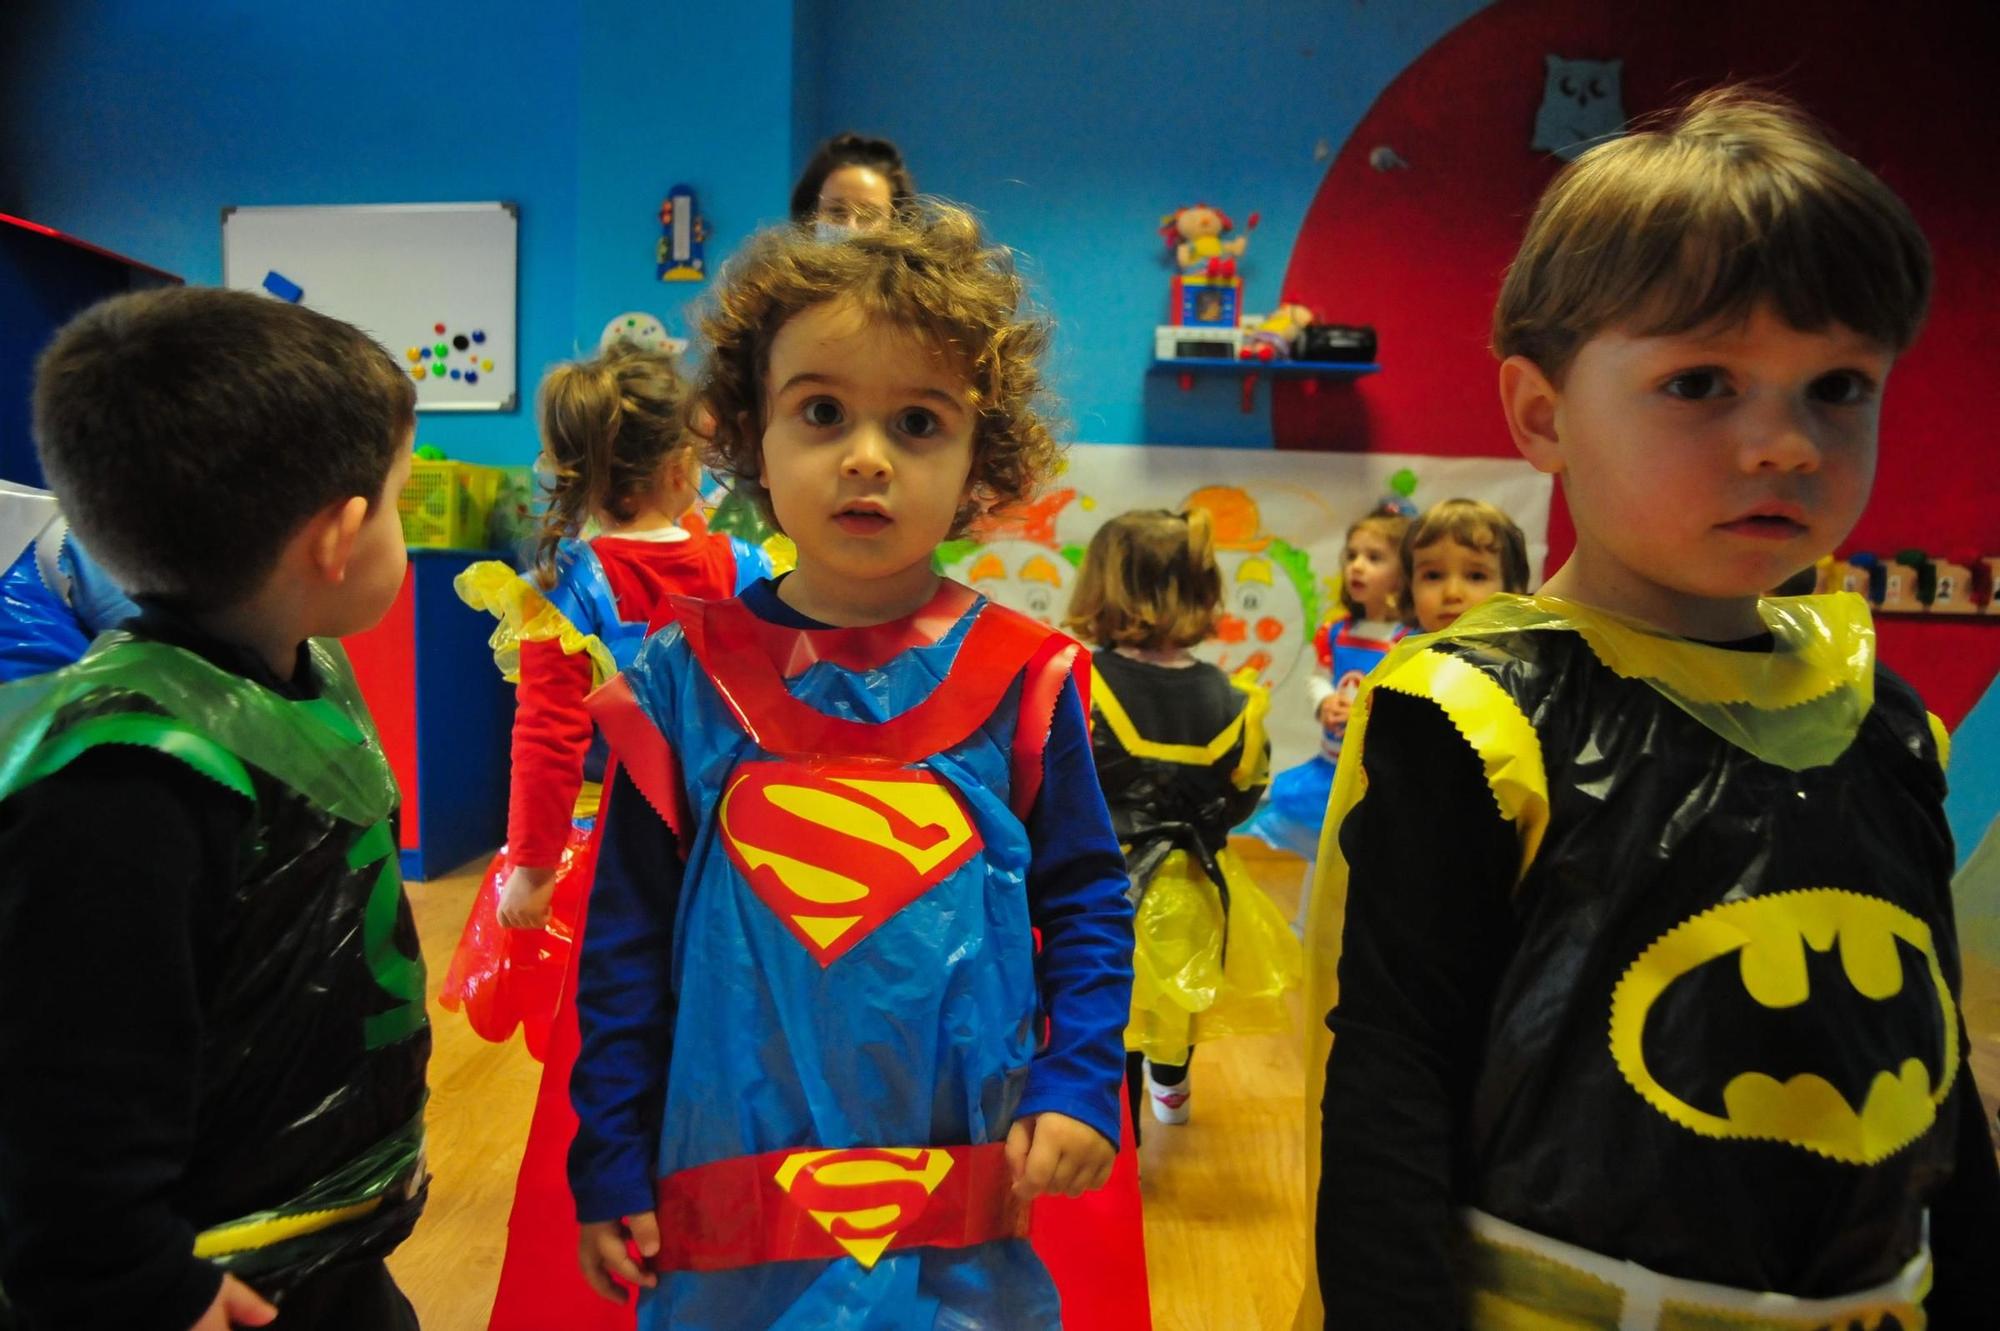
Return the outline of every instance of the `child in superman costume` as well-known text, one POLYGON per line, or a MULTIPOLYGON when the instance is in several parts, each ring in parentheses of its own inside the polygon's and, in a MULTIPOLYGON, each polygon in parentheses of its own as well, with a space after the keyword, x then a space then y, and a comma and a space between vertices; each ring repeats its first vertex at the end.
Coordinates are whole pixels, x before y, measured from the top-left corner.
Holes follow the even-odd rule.
POLYGON ((1309 1004, 1332 1032, 1316 1041, 1309 1141, 1317 1142, 1316 1273, 1297 1324, 1484 1331, 1986 1327, 2000 1301, 1992 1244, 2000 1228, 2000 1178, 1967 1057, 1943 790, 1948 741, 1913 690, 1875 661, 1873 627, 1858 597, 1762 597, 1845 539, 1867 498, 1875 457, 1879 387, 1919 326, 1931 279, 1923 237, 1896 196, 1790 107, 1723 89, 1653 129, 1598 147, 1561 172, 1538 208, 1495 311, 1503 406, 1516 443, 1534 465, 1562 475, 1577 550, 1534 598, 1501 595, 1390 653, 1357 704, 1329 810, 1311 932, 1309 1004), (1318 958, 1338 947, 1338 987, 1318 958))
POLYGON ((1102 1188, 1115 1162, 1132 941, 1123 863, 1091 765, 1076 643, 934 574, 931 551, 985 509, 1027 495, 1051 473, 1056 450, 1034 407, 1045 328, 1019 313, 1019 279, 964 212, 928 206, 854 239, 823 241, 787 227, 760 235, 729 268, 702 329, 709 345, 694 400, 716 424, 709 457, 765 504, 798 549, 798 569, 726 603, 676 602, 674 620, 591 705, 618 758, 579 971, 578 1137, 570 1158, 586 1279, 615 1298, 614 1276, 640 1286, 639 1327, 1058 1327, 1068 1314, 1028 1235, 1032 1199, 1102 1188))
POLYGON ((417 1318, 382 1261, 413 1227, 426 1197, 424 973, 395 855, 396 787, 336 638, 372 626, 395 599, 407 564, 395 499, 410 471, 414 394, 409 380, 365 333, 306 309, 235 291, 175 289, 118 297, 77 316, 40 360, 36 398, 37 446, 67 514, 139 605, 120 631, 102 634, 79 662, 0 690, 0 1097, 0 1327, 152 1331, 282 1323, 293 1328, 416 1328, 417 1318))
POLYGON ((543 1060, 589 876, 589 838, 598 808, 604 756, 583 703, 587 694, 631 662, 657 610, 671 597, 725 598, 771 571, 767 555, 744 542, 710 534, 694 510, 700 466, 680 414, 685 389, 668 354, 618 344, 592 359, 559 365, 545 377, 539 397, 543 457, 553 473, 533 569, 525 576, 500 560, 475 563, 454 580, 462 600, 500 620, 491 638, 497 666, 518 688, 512 739, 508 839, 481 888, 441 987, 441 1005, 462 1012, 481 1037, 501 1043, 519 1026, 531 1054, 543 1060), (578 533, 592 520, 599 533, 587 542, 578 533))

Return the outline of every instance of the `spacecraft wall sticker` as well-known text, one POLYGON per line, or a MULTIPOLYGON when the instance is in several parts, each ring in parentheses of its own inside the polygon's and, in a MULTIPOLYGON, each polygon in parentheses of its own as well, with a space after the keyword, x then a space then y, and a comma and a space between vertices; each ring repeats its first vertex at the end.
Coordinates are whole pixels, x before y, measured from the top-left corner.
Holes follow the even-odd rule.
POLYGON ((658 280, 665 282, 702 281, 707 277, 703 249, 708 232, 705 218, 699 213, 692 186, 677 184, 670 189, 659 210, 661 234, 657 247, 656 266, 658 280))
POLYGON ((607 323, 600 336, 599 351, 608 351, 615 345, 622 343, 650 351, 661 351, 674 356, 684 354, 688 344, 686 339, 671 336, 660 319, 643 311, 629 311, 615 317, 607 323))
POLYGON ((456 381, 469 386, 478 384, 481 375, 493 371, 494 364, 486 346, 487 334, 479 328, 454 332, 448 323, 438 322, 433 324, 422 342, 410 344, 404 351, 411 379, 421 382, 427 379, 456 381))
POLYGON ((1892 1156, 1928 1131, 1954 1082, 1963 1055, 1956 1012, 1929 926, 1886 900, 1843 889, 1817 887, 1729 901, 1682 922, 1657 939, 1622 976, 1612 995, 1610 1050, 1623 1077, 1649 1105, 1679 1125, 1708 1138, 1775 1141, 1860 1167, 1892 1156))

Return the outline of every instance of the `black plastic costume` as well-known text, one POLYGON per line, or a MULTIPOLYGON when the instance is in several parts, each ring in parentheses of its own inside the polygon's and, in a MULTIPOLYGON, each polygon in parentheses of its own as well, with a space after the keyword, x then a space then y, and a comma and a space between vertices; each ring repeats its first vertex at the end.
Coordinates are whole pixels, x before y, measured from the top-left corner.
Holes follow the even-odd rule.
POLYGON ((1907 686, 1875 665, 1867 612, 1853 596, 1763 602, 1770 639, 1726 647, 1676 640, 1556 598, 1496 597, 1443 637, 1412 640, 1373 677, 1335 789, 1309 938, 1314 1010, 1331 1006, 1332 923, 1347 909, 1325 1090, 1317 1240, 1320 1290, 1309 1288, 1301 1325, 1344 1324, 1492 1328, 1621 1326, 1634 1290, 1667 1279, 1657 1326, 1705 1326, 1724 1307, 1746 1328, 1808 1326, 1762 1295, 1835 1302, 1868 1293, 1831 1323, 1915 1327, 1929 1282, 1978 1280, 2000 1201, 1961 1024, 1939 728, 1907 686), (1634 1284, 1603 1283, 1630 1263, 1645 1269, 1634 1284))
POLYGON ((1092 753, 1126 860, 1135 903, 1134 1005, 1126 1045, 1164 1065, 1183 1065, 1193 1044, 1222 1035, 1282 1030, 1291 1023, 1282 996, 1301 978, 1298 945, 1280 913, 1227 849, 1229 829, 1254 807, 1268 779, 1268 741, 1262 728, 1269 695, 1248 678, 1233 681, 1209 664, 1169 668, 1103 651, 1094 658, 1092 753))
MULTIPOLYGON (((97 1142, 93 1181, 115 1161, 141 1160, 151 1187, 120 1179, 135 1204, 161 1204, 193 1233, 192 1254, 276 1298, 328 1269, 381 1258, 411 1230, 424 1202, 423 1112, 430 1037, 415 926, 401 886, 393 824, 397 790, 338 644, 314 641, 300 651, 297 697, 286 696, 178 646, 120 633, 105 635, 77 665, 0 690, 0 798, 32 808, 95 755, 145 753, 152 763, 138 784, 186 791, 156 801, 219 829, 219 850, 198 864, 187 918, 161 921, 158 964, 75 969, 71 985, 90 992, 90 1005, 186 1047, 160 1051, 141 1087, 107 1054, 62 1048, 64 1023, 10 1012, 5 1047, 82 1095, 128 1095, 174 1117, 134 1120, 98 1113, 118 1140, 97 1142)), ((34 1164, 23 1141, 6 1142, 7 1206, 40 1207, 66 1167, 79 1179, 81 1161, 34 1164)), ((62 879, 38 874, 10 880, 0 920, 16 931, 61 912, 32 898, 65 888, 62 879)), ((127 861, 101 847, 67 846, 80 871, 127 861)), ((13 937, 6 947, 75 948, 79 941, 13 937)), ((109 1250, 88 1254, 109 1273, 138 1255, 109 1250)), ((121 809, 102 809, 105 836, 118 844, 121 809)), ((48 1107, 23 1094, 21 1120, 48 1107)), ((25 1251, 18 1274, 46 1268, 25 1251)), ((28 1305, 27 1280, 14 1291, 28 1305)))

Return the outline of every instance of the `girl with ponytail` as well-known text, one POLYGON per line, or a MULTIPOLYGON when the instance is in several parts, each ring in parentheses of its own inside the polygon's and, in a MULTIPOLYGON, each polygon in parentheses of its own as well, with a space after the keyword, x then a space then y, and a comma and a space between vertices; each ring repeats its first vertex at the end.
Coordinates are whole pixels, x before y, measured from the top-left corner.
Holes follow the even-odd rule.
POLYGON ((577 1232, 562 1161, 577 1124, 566 1093, 578 1046, 571 958, 583 934, 606 749, 583 705, 588 694, 631 663, 645 637, 671 618, 670 598, 724 599, 771 572, 769 558, 752 545, 710 534, 698 511, 698 441, 685 425, 685 386, 668 354, 616 343, 595 357, 557 366, 543 379, 538 405, 547 505, 533 561, 525 576, 497 560, 471 566, 456 581, 461 598, 499 619, 491 639, 497 666, 517 685, 507 845, 496 856, 442 984, 441 1004, 464 1013, 480 1037, 504 1043, 520 1025, 530 1053, 546 1065, 519 1173, 490 1331, 524 1331, 555 1326, 590 1331, 629 1327, 631 1315, 595 1298, 569 1263, 549 1261, 550 1249, 575 1247, 577 1232))
POLYGON ((1064 627, 1096 649, 1092 673, 1093 757, 1126 859, 1136 905, 1132 1015, 1125 1040, 1136 1138, 1141 1080, 1159 1123, 1182 1124, 1189 1114, 1188 1064, 1194 1044, 1223 1035, 1284 1030, 1289 1024, 1283 993, 1300 982, 1300 950, 1280 911, 1237 862, 1227 846, 1229 830, 1255 807, 1268 779, 1267 694, 1248 670, 1232 680, 1189 650, 1208 638, 1221 612, 1222 589, 1209 514, 1200 508, 1183 514, 1140 510, 1115 517, 1097 531, 1088 550, 1064 627))
POLYGON ((497 665, 517 689, 507 843, 475 907, 443 988, 446 1007, 462 1007, 477 1033, 497 1043, 523 1024, 531 1052, 542 1057, 585 878, 575 864, 596 813, 603 759, 583 699, 628 663, 671 596, 723 599, 770 571, 765 554, 742 543, 709 535, 696 511, 700 463, 683 421, 684 386, 669 355, 619 344, 590 359, 558 365, 543 380, 538 401, 547 505, 532 567, 525 577, 497 560, 471 566, 456 581, 462 599, 500 620, 491 639, 497 665))

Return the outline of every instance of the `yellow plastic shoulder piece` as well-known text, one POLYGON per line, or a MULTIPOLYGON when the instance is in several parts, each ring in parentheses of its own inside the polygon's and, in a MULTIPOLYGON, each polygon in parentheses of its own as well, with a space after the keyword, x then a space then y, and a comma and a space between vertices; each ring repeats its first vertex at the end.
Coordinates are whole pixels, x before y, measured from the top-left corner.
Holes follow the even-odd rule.
POLYGON ((556 641, 567 655, 588 654, 593 664, 593 687, 600 686, 618 672, 611 652, 597 635, 583 632, 549 602, 538 587, 503 561, 489 560, 467 566, 453 581, 460 599, 473 608, 493 614, 500 621, 489 640, 497 667, 508 682, 519 683, 520 645, 525 642, 556 641))
MULTIPOLYGON (((1438 705, 1477 755, 1500 813, 1516 826, 1521 847, 1516 882, 1527 873, 1547 829, 1549 810, 1547 782, 1539 738, 1520 707, 1492 678, 1462 659, 1427 647, 1425 639, 1405 638, 1364 684, 1351 713, 1318 850, 1304 938, 1305 977, 1307 1196, 1316 1195, 1319 1180, 1321 1100, 1332 1036, 1324 1021, 1338 1000, 1337 972, 1350 871, 1339 846, 1339 825, 1367 792, 1362 764, 1373 693, 1378 687, 1428 699, 1438 705)), ((1323 1313, 1309 1255, 1308 1278, 1295 1327, 1318 1327, 1323 1313)))
POLYGON ((1516 701, 1488 675, 1460 657, 1425 648, 1378 681, 1375 686, 1432 701, 1440 707, 1481 761, 1484 775, 1502 817, 1518 828, 1522 851, 1515 882, 1525 876, 1546 831, 1549 813, 1548 787, 1539 737, 1516 701))
POLYGON ((1091 706, 1103 716, 1124 749, 1134 757, 1192 766, 1211 766, 1229 752, 1243 736, 1249 709, 1239 714, 1217 735, 1205 745, 1175 744, 1149 740, 1141 735, 1100 672, 1092 665, 1091 706))
POLYGON ((1240 790, 1247 790, 1269 783, 1270 754, 1266 726, 1270 702, 1270 691, 1259 683, 1256 669, 1245 667, 1230 678, 1232 686, 1245 695, 1245 706, 1242 715, 1242 747, 1238 765, 1231 775, 1232 783, 1240 790))

